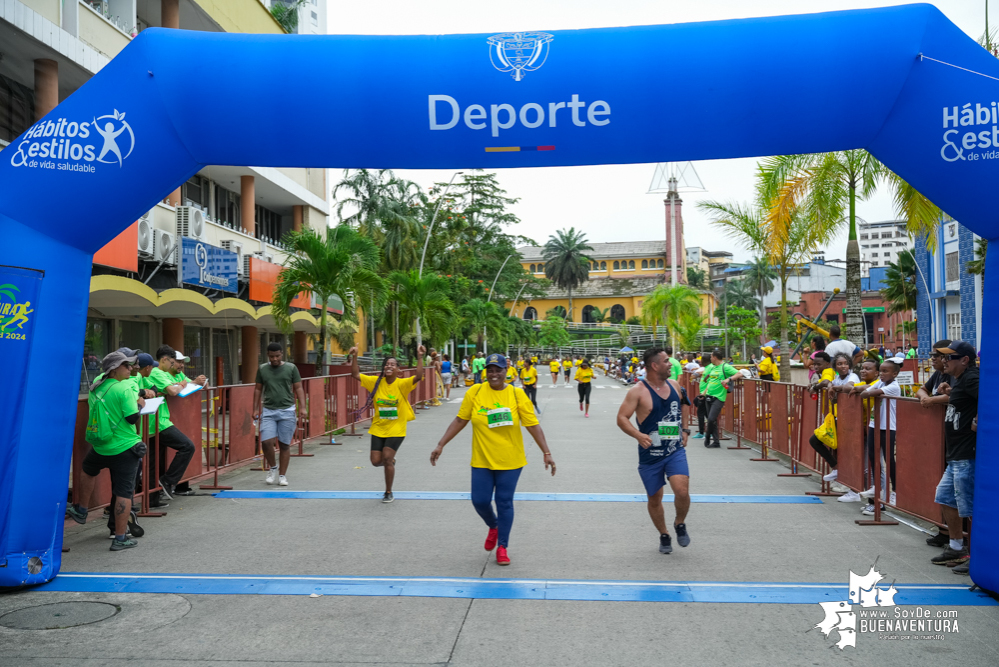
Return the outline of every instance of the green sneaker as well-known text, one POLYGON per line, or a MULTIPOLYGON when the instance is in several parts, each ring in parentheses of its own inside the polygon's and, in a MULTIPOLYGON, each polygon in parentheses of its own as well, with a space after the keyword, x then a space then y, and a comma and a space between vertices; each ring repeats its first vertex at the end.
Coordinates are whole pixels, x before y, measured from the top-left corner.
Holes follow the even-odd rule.
POLYGON ((132 548, 138 546, 138 542, 126 536, 126 537, 122 542, 115 537, 110 547, 110 551, 119 551, 132 548))
POLYGON ((705 434, 699 433, 692 436, 691 435, 691 439, 704 439, 704 435, 705 434))
POLYGON ((67 504, 66 515, 79 524, 85 524, 87 519, 88 513, 88 509, 78 510, 74 504, 67 504))

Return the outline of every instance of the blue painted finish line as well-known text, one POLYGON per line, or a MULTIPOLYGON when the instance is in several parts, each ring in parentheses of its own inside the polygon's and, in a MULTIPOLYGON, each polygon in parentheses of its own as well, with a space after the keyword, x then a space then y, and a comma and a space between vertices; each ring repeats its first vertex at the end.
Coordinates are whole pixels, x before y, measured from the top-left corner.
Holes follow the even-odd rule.
MULTIPOLYGON (((219 498, 268 499, 381 499, 384 491, 292 491, 270 490, 231 490, 219 492, 213 495, 219 498)), ((822 504, 821 498, 813 496, 775 495, 718 495, 692 494, 691 501, 695 503, 744 503, 767 504, 822 504)), ((543 493, 517 492, 514 500, 524 501, 627 502, 647 502, 647 496, 643 494, 595 494, 573 493, 543 493)), ((418 500, 470 500, 470 494, 466 492, 409 492, 399 491, 394 493, 395 499, 418 500)), ((663 501, 673 502, 673 494, 666 494, 663 501)))
MULTIPOLYGON (((848 585, 833 583, 612 581, 397 577, 352 577, 156 574, 62 573, 50 582, 34 588, 41 591, 229 595, 299 595, 376 596, 603 601, 807 604, 848 599, 848 585)), ((898 605, 993 606, 999 603, 982 593, 971 593, 967 585, 927 584, 895 584, 898 591, 894 599, 898 605)))

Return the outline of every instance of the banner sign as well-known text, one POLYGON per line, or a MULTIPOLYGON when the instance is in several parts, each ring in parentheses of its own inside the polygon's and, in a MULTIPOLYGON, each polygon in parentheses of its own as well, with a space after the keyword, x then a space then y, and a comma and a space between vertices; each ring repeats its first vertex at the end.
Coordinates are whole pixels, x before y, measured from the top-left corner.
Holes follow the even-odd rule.
POLYGON ((237 273, 238 254, 188 237, 182 237, 181 254, 179 275, 181 284, 188 284, 217 289, 225 292, 236 293, 238 289, 237 273))
MULTIPOLYGON (((27 377, 39 293, 44 272, 38 270, 5 266, 0 266, 0 352, 6 360, 4 383, 12 390, 5 392, 5 399, 0 402, 0 453, 0 508, 9 509, 16 473, 27 377)), ((0 516, 0 566, 3 565, 10 522, 6 516, 0 516)))

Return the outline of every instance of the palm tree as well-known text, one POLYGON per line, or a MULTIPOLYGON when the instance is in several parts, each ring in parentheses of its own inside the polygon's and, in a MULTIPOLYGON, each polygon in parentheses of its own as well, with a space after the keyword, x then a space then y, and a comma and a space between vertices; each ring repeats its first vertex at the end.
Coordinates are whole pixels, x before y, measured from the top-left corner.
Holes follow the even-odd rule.
POLYGON ((311 228, 290 232, 283 238, 290 251, 274 290, 272 312, 275 320, 284 330, 291 330, 289 304, 301 292, 314 296, 320 313, 320 335, 319 374, 324 376, 326 368, 326 338, 328 313, 327 302, 335 295, 343 304, 343 318, 354 322, 359 305, 380 299, 385 290, 384 283, 377 273, 380 253, 373 241, 346 224, 325 229, 323 234, 311 228))
POLYGON ((687 282, 690 287, 697 289, 708 289, 707 272, 695 266, 687 266, 687 282))
POLYGON ((545 261, 545 276, 559 288, 568 291, 569 310, 567 314, 567 320, 572 321, 573 308, 572 289, 589 280, 589 263, 593 260, 584 253, 592 250, 583 232, 577 232, 572 226, 568 231, 560 230, 550 237, 544 246, 542 255, 545 261))
POLYGON ((342 222, 355 226, 370 237, 374 237, 378 225, 395 193, 393 183, 395 179, 393 172, 389 169, 382 169, 375 171, 365 169, 353 170, 346 169, 344 173, 344 178, 333 188, 332 195, 335 200, 340 194, 343 198, 338 201, 336 208, 338 219, 342 222), (353 209, 353 213, 344 217, 344 208, 353 209))
POLYGON ((683 316, 694 317, 699 316, 700 300, 696 291, 686 285, 681 284, 673 285, 667 285, 663 284, 656 287, 644 300, 642 307, 642 323, 646 326, 652 326, 654 340, 657 327, 662 326, 667 327, 675 341, 677 324, 683 316))
POLYGON ((766 329, 766 313, 764 304, 766 295, 774 289, 774 281, 778 278, 767 257, 757 255, 753 257, 743 275, 746 280, 757 289, 759 300, 758 310, 760 315, 761 331, 766 329))
POLYGON ((681 317, 675 326, 676 330, 676 335, 681 349, 685 351, 696 350, 698 347, 700 334, 704 324, 704 318, 699 315, 690 315, 688 314, 681 317))
POLYGON ((725 308, 737 307, 749 310, 758 310, 761 302, 756 296, 756 289, 754 284, 747 278, 743 278, 728 281, 725 286, 724 292, 725 308))
POLYGON ((451 332, 451 327, 455 312, 454 305, 448 296, 449 282, 444 278, 434 274, 428 274, 421 277, 417 269, 407 271, 393 271, 388 278, 389 282, 395 289, 396 301, 401 310, 401 317, 414 325, 418 319, 427 325, 428 339, 440 341, 448 338, 451 332))
POLYGON ((865 150, 855 149, 828 153, 771 157, 760 164, 759 204, 766 210, 767 241, 775 251, 788 242, 782 234, 791 227, 791 218, 802 215, 823 229, 838 229, 844 221, 848 223, 846 311, 847 335, 851 341, 863 340, 864 329, 862 316, 860 250, 857 238, 856 217, 856 199, 866 200, 874 193, 879 183, 884 182, 892 192, 897 214, 906 220, 910 237, 929 233, 928 243, 932 246, 940 216, 939 209, 865 150))
POLYGON ((496 303, 476 298, 467 301, 461 305, 459 311, 462 324, 465 328, 469 329, 476 338, 476 350, 481 352, 486 329, 497 331, 502 330, 506 322, 507 316, 496 303))
MULTIPOLYGON (((767 229, 768 211, 758 206, 704 202, 698 206, 713 214, 713 223, 721 228, 729 236, 735 239, 752 251, 764 252, 767 260, 774 268, 781 286, 781 302, 786 301, 786 288, 789 277, 811 258, 816 247, 830 238, 839 222, 827 218, 825 227, 807 217, 804 211, 796 209, 776 219, 779 229, 767 229)), ((788 342, 788 324, 787 309, 780 308, 780 336, 783 346, 788 342)), ((790 377, 790 355, 785 353, 781 355, 781 373, 786 377, 790 377)))
POLYGON ((972 275, 981 275, 984 280, 985 272, 985 263, 988 245, 988 239, 984 238, 978 238, 975 244, 975 259, 967 262, 966 267, 968 273, 972 275))
POLYGON ((610 307, 602 309, 595 306, 590 311, 592 319, 596 323, 602 323, 606 321, 609 316, 610 307))
MULTIPOLYGON (((887 311, 888 315, 911 313, 916 308, 917 280, 915 260, 912 250, 903 250, 898 253, 897 261, 889 264, 885 273, 885 287, 880 290, 881 295, 888 305, 887 311)), ((903 345, 905 345, 905 333, 903 329, 903 345)))

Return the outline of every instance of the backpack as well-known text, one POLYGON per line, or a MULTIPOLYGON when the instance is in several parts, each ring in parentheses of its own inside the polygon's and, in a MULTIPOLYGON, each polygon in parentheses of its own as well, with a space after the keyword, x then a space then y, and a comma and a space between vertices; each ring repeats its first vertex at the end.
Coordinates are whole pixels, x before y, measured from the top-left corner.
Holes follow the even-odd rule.
POLYGON ((90 392, 88 400, 88 410, 89 414, 86 428, 85 439, 90 445, 104 445, 110 442, 118 422, 111 424, 110 412, 103 397, 110 391, 112 385, 105 382, 90 392), (102 387, 106 387, 102 393, 98 393, 102 387))

